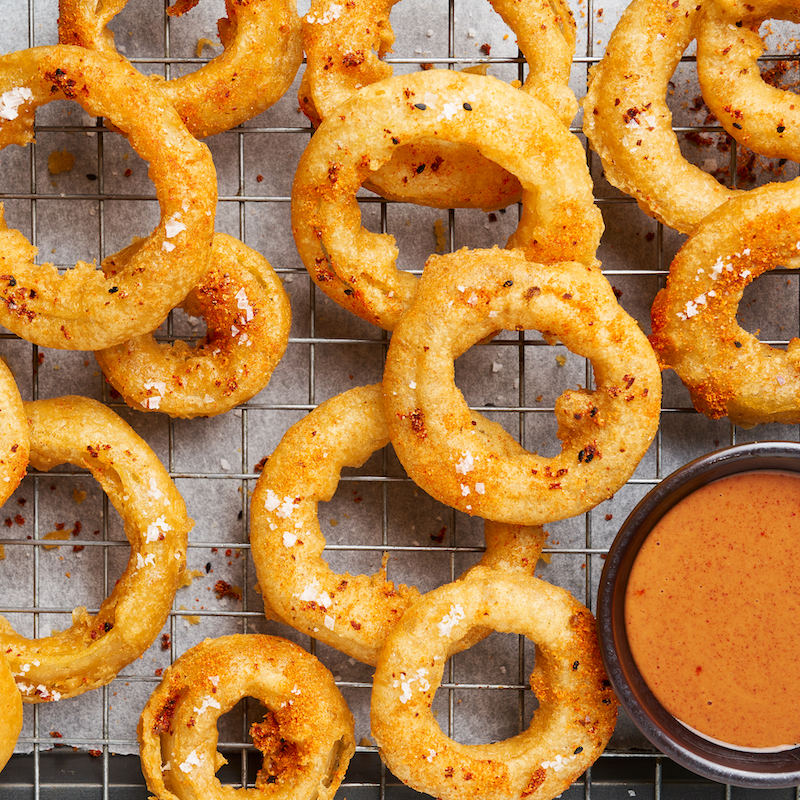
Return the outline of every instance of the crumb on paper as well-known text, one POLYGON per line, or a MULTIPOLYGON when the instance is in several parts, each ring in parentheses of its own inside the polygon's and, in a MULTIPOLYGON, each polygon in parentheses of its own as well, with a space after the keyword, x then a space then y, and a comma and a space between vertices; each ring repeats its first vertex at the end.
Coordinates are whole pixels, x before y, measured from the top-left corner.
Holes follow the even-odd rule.
POLYGON ((558 355, 557 354, 556 359, 557 364, 561 367, 565 366, 567 360, 565 355, 558 355))
POLYGON ((214 41, 206 37, 202 37, 198 39, 196 47, 196 57, 201 58, 206 47, 211 48, 215 48, 220 46, 220 43, 214 41))
POLYGON ((447 246, 443 220, 439 218, 434 221, 434 231, 436 239, 436 248, 435 252, 438 254, 442 254, 446 252, 446 246, 447 246))
POLYGON ((181 575, 180 584, 178 588, 184 588, 192 585, 194 579, 203 575, 203 572, 199 570, 187 570, 185 569, 181 575))
MULTIPOLYGON (((55 530, 48 533, 43 536, 43 539, 48 540, 68 540, 72 532, 71 530, 55 530)), ((60 545, 45 545, 44 550, 58 549, 60 545)))
POLYGON ((75 163, 75 155, 65 149, 61 151, 54 151, 49 154, 48 159, 48 169, 51 174, 54 175, 64 172, 69 172, 73 167, 75 163))

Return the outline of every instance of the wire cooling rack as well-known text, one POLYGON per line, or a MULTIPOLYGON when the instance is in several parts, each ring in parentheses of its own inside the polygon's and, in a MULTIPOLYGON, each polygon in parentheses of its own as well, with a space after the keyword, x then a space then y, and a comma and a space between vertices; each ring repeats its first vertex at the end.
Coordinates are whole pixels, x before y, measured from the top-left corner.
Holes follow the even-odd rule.
MULTIPOLYGON (((257 478, 256 464, 275 447, 285 430, 323 400, 347 389, 380 380, 388 336, 344 312, 314 289, 294 249, 289 224, 289 198, 294 168, 311 132, 296 102, 296 85, 276 106, 237 130, 208 139, 219 173, 218 227, 263 253, 282 277, 293 306, 290 345, 269 386, 244 407, 210 420, 181 421, 130 410, 110 391, 91 354, 47 350, 0 333, 0 352, 12 367, 25 400, 77 393, 104 401, 135 427, 169 468, 195 521, 187 556, 195 581, 179 592, 166 627, 149 651, 108 686, 63 703, 27 706, 17 753, 0 776, 0 798, 139 800, 148 796, 139 766, 135 728, 143 704, 169 662, 205 636, 257 631, 285 635, 311 650, 332 670, 355 715, 358 748, 338 798, 399 800, 417 796, 386 772, 368 735, 371 669, 264 617, 248 546, 248 499, 257 478)), ((39 249, 39 258, 64 266, 110 254, 153 226, 158 212, 144 166, 121 139, 68 103, 44 107, 37 116, 36 145, 0 152, 0 191, 9 224, 22 230, 39 249), (47 168, 52 152, 74 154, 74 167, 62 173, 47 168)), ((128 548, 113 510, 88 474, 70 468, 29 476, 3 509, 0 610, 19 631, 34 636, 64 627, 76 605, 95 610, 127 562, 128 548), (70 531, 69 540, 44 538, 57 530, 70 531)), ((333 568, 374 571, 388 552, 390 578, 428 589, 452 579, 479 558, 484 541, 479 523, 435 503, 406 479, 393 454, 387 449, 344 476, 335 498, 320 511, 333 568)), ((549 561, 538 574, 566 587, 593 609, 604 555, 625 516, 653 484, 696 455, 753 438, 798 439, 797 426, 768 426, 749 432, 697 415, 676 376, 666 373, 661 431, 632 480, 610 500, 584 516, 549 526, 549 561)), ((524 447, 554 453, 554 400, 566 388, 591 384, 591 366, 559 346, 549 348, 536 333, 505 335, 464 355, 457 364, 457 379, 471 405, 516 433, 524 447)), ((527 683, 534 651, 523 639, 497 634, 452 659, 436 704, 439 722, 449 734, 466 743, 505 739, 527 724, 535 704, 527 683)), ((505 80, 525 77, 514 38, 484 0, 403 0, 391 14, 398 41, 390 60, 398 71, 415 70, 423 63, 458 69, 481 62, 505 80)), ((598 254, 623 306, 649 331, 649 306, 683 238, 649 218, 604 181, 599 159, 587 152, 607 230, 598 254)), ((703 781, 660 756, 623 717, 605 755, 562 796, 569 798, 743 798, 755 793, 703 781)), ((396 235, 402 268, 418 270, 438 245, 437 226, 444 232, 446 250, 503 244, 516 225, 516 212, 441 211, 383 202, 365 192, 361 198, 365 225, 396 235)), ((206 1, 180 20, 166 18, 163 0, 132 0, 113 25, 118 45, 141 70, 170 76, 193 68, 220 50, 196 50, 199 39, 213 39, 223 3, 206 1)), ((748 160, 704 114, 689 52, 670 89, 676 125, 687 153, 731 183, 794 177, 796 166, 748 160)), ((800 329, 797 277, 777 269, 746 294, 739 320, 766 341, 781 346, 800 329)), ((57 42, 55 0, 0 0, 4 21, 0 37, 3 52, 57 42)), ((624 4, 573 3, 579 34, 571 84, 579 98, 585 93, 587 68, 598 60, 624 4)), ((252 785, 259 764, 246 732, 257 711, 245 700, 220 721, 220 749, 228 760, 219 778, 234 785, 252 785)), ((198 337, 203 328, 175 312, 158 333, 163 337, 198 337)), ((758 798, 798 798, 795 789, 758 792, 758 798)), ((789 63, 780 36, 771 42, 771 57, 789 63)))

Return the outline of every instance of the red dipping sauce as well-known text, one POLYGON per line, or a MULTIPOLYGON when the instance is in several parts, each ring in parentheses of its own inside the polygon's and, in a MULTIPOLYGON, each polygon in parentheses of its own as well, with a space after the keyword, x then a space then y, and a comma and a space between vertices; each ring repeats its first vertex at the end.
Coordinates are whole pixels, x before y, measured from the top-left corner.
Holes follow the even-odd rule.
POLYGON ((745 749, 778 749, 800 744, 800 476, 764 471, 729 476, 704 486, 680 501, 653 528, 637 555, 626 587, 625 624, 631 652, 642 677, 663 707, 678 720, 707 737, 745 749))

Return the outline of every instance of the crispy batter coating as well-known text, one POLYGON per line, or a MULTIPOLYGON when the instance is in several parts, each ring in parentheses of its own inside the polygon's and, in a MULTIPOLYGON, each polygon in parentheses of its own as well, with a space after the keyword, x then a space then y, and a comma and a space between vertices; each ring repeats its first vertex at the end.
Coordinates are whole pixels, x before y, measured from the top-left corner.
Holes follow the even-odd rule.
POLYGON ((210 261, 216 199, 216 175, 208 148, 190 135, 172 107, 155 94, 146 78, 116 58, 73 46, 61 45, 23 50, 0 58, 0 95, 13 105, 0 121, 0 149, 10 144, 26 145, 32 141, 35 108, 57 99, 75 99, 89 115, 104 117, 125 134, 136 153, 148 162, 161 212, 159 224, 147 239, 139 240, 103 261, 100 269, 82 261, 62 275, 52 264, 35 265, 36 250, 19 231, 7 228, 0 208, 0 323, 23 338, 46 347, 81 350, 102 349, 155 329, 205 273, 210 261))
POLYGON ((397 250, 392 236, 363 229, 356 194, 363 181, 389 160, 398 146, 427 139, 470 143, 521 180, 523 188, 523 213, 509 246, 524 248, 529 258, 545 263, 573 260, 592 263, 602 231, 602 218, 594 203, 591 182, 582 145, 543 103, 495 79, 440 69, 389 78, 361 90, 321 124, 300 160, 292 191, 292 223, 295 240, 303 262, 318 286, 338 303, 371 323, 392 330, 408 306, 418 283, 415 275, 396 269, 397 250))
POLYGON ((2 770, 12 755, 23 724, 23 714, 21 694, 16 684, 7 661, 0 652, 0 772, 2 770))
POLYGON ((463 251, 429 259, 413 304, 393 334, 387 356, 383 383, 385 408, 391 439, 401 463, 415 482, 435 498, 469 514, 513 524, 540 525, 583 513, 614 494, 630 477, 652 441, 658 427, 661 391, 660 368, 644 333, 619 305, 597 262, 593 267, 569 262, 545 266, 528 261, 520 251, 494 249, 463 251), (571 351, 590 360, 594 371, 594 389, 565 390, 555 405, 561 452, 550 459, 524 450, 501 426, 470 410, 454 382, 454 360, 470 346, 499 330, 539 330, 550 344, 559 340, 571 351))
POLYGON ((700 21, 697 40, 697 69, 704 100, 729 135, 752 150, 764 156, 800 161, 800 112, 796 92, 768 85, 763 79, 757 62, 765 47, 758 27, 768 18, 798 21, 798 7, 782 0, 745 0, 716 0, 707 5, 700 21))
POLYGON ((0 505, 4 504, 15 490, 26 473, 30 447, 30 436, 26 417, 18 387, 10 370, 4 361, 0 358, 0 418, 2 422, 0 429, 0 505))
POLYGON ((689 390, 695 407, 714 420, 727 415, 732 422, 745 428, 766 422, 800 423, 800 340, 793 338, 785 351, 763 343, 739 326, 736 315, 745 287, 761 274, 778 266, 800 268, 800 178, 785 184, 771 184, 750 191, 712 212, 680 250, 671 266, 666 288, 659 292, 652 307, 652 343, 662 364, 675 370, 689 390))
POLYGON ((381 649, 374 679, 371 706, 372 733, 390 770, 412 788, 445 800, 546 800, 560 794, 600 756, 614 731, 618 704, 604 672, 597 642, 594 618, 588 610, 563 589, 529 576, 511 575, 480 566, 461 579, 426 594, 407 612, 381 649), (537 644, 536 663, 529 682, 540 704, 528 728, 512 738, 490 744, 463 745, 444 735, 431 709, 448 658, 459 649, 471 629, 486 626, 501 632, 522 634, 537 644))
POLYGON ((332 800, 344 776, 355 747, 353 717, 327 668, 307 651, 287 640, 268 635, 241 634, 203 640, 178 658, 164 673, 163 679, 144 708, 138 727, 142 767, 149 790, 160 800, 272 798, 276 800, 332 800), (214 774, 227 761, 217 750, 217 720, 244 697, 255 697, 265 708, 264 719, 251 725, 250 734, 264 761, 253 788, 236 789, 221 784, 214 774))
MULTIPOLYGON (((302 21, 304 49, 307 55, 307 64, 299 91, 300 106, 316 126, 359 89, 392 75, 392 67, 381 60, 395 42, 389 14, 396 0, 350 0, 346 3, 335 3, 330 0, 313 0, 309 11, 302 21)), ((519 181, 499 165, 485 158, 471 145, 439 141, 407 144, 397 148, 390 162, 373 173, 365 185, 386 198, 442 208, 459 207, 500 208, 518 200, 521 193, 519 181)), ((491 0, 493 6, 514 32, 530 69, 522 89, 551 107, 566 126, 570 124, 577 110, 577 102, 568 84, 575 47, 575 23, 571 10, 563 0, 491 0)))
MULTIPOLYGON (((228 130, 256 116, 277 102, 289 88, 302 61, 302 44, 295 0, 225 0, 226 15, 217 22, 220 39, 224 47, 224 52, 196 70, 165 81, 161 76, 153 75, 149 79, 176 109, 192 135, 202 138, 228 130)), ((59 39, 61 43, 81 46, 122 59, 114 46, 114 33, 107 27, 129 0, 115 0, 99 3, 94 0, 59 0, 59 39)), ((190 10, 199 1, 178 2, 166 11, 172 16, 178 16, 190 10)))
POLYGON ((635 198, 643 211, 682 233, 691 233, 708 213, 738 192, 721 185, 710 175, 691 163, 681 154, 678 139, 672 128, 672 116, 666 102, 667 86, 685 50, 695 37, 703 6, 698 0, 633 0, 622 15, 610 38, 603 59, 590 70, 588 92, 582 103, 584 111, 584 131, 593 149, 599 154, 608 180, 619 189, 635 198))
POLYGON ((181 305, 190 314, 205 318, 208 333, 196 347, 179 340, 172 343, 159 343, 149 333, 108 349, 94 353, 108 380, 130 406, 139 410, 164 412, 174 417, 189 418, 221 414, 253 397, 267 385, 286 348, 291 324, 291 308, 281 281, 265 258, 233 237, 218 232, 214 237, 211 268, 181 305))
POLYGON ((71 697, 109 683, 121 669, 143 654, 161 631, 184 572, 188 532, 193 523, 186 515, 185 505, 172 480, 147 444, 117 415, 101 403, 83 397, 66 397, 24 403, 31 436, 30 465, 44 472, 64 462, 90 470, 122 518, 132 552, 126 568, 95 616, 80 607, 73 611, 71 628, 47 637, 29 639, 15 632, 7 621, 0 616, 0 651, 6 656, 25 702, 49 702, 71 697))

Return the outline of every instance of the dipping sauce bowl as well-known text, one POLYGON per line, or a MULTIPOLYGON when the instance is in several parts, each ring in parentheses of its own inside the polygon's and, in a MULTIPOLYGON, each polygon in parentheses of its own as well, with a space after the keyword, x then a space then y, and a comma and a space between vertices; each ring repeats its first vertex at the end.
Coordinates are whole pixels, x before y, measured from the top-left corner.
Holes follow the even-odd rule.
MULTIPOLYGON (((760 442, 723 449, 694 460, 667 477, 646 495, 623 524, 606 559, 599 587, 597 617, 601 648, 606 670, 622 706, 650 743, 682 766, 712 780, 737 786, 771 788, 800 785, 800 749, 793 742, 729 743, 746 734, 703 712, 706 705, 717 711, 738 690, 749 707, 740 718, 758 721, 770 706, 800 724, 800 682, 767 680, 755 691, 760 664, 800 662, 800 612, 792 624, 773 624, 778 612, 800 606, 800 572, 793 567, 800 554, 800 494, 792 500, 782 487, 768 503, 769 491, 759 490, 741 503, 741 518, 734 510, 739 497, 722 497, 723 487, 746 486, 750 472, 761 482, 779 483, 775 473, 788 474, 800 489, 800 444, 789 442, 760 442), (795 542, 784 530, 779 557, 769 558, 766 542, 786 519, 798 534, 795 542), (689 504, 705 496, 710 520, 701 524, 699 515, 687 511, 689 504), (714 611, 728 617, 739 638, 728 638, 721 623, 708 621, 714 611), (656 565, 651 582, 643 583, 641 577, 647 559, 656 565), (755 646, 766 629, 773 630, 777 643, 755 646), (664 622, 674 607, 683 609, 672 624, 664 622), (734 687, 729 695, 719 688, 729 677, 734 687), (763 525, 743 521, 762 514, 763 525), (739 601, 753 599, 746 615, 739 601), (738 581, 743 574, 750 583, 742 590, 738 581), (741 475, 709 489, 709 483, 741 475), (750 668, 757 672, 745 681, 741 676, 750 668), (763 496, 765 512, 754 511, 763 496), (718 725, 713 735, 702 727, 718 725), (642 605, 645 593, 654 605, 642 605), (752 530, 752 539, 741 534, 752 530)), ((763 724, 761 735, 771 735, 773 726, 763 724)), ((796 731, 790 738, 800 741, 796 731)))

